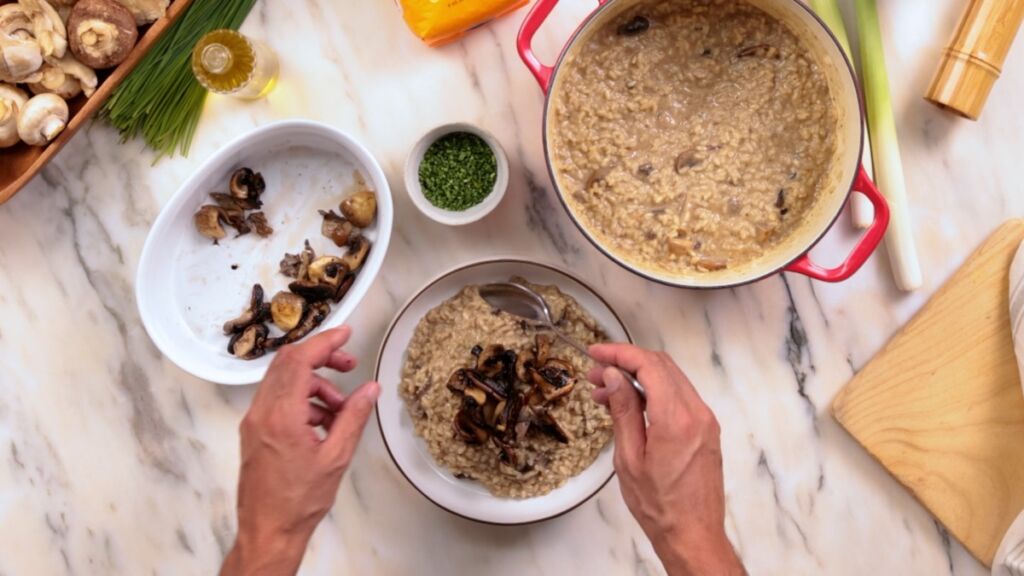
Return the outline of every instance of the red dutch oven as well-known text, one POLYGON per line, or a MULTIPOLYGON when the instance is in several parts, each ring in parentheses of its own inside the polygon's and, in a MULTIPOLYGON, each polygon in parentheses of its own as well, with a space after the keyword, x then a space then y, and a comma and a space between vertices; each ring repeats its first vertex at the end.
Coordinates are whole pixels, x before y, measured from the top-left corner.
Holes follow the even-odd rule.
POLYGON ((889 221, 889 207, 860 164, 864 135, 863 110, 858 87, 853 70, 838 42, 825 25, 809 8, 797 0, 745 0, 786 24, 815 55, 830 87, 839 119, 836 154, 832 171, 815 204, 804 217, 805 221, 762 257, 748 266, 716 272, 697 272, 671 276, 638 266, 620 256, 585 226, 566 199, 551 160, 551 135, 556 123, 550 122, 553 97, 560 90, 559 73, 561 67, 574 65, 571 56, 590 34, 638 3, 638 0, 600 0, 597 9, 589 15, 569 40, 554 66, 542 64, 532 50, 532 41, 537 31, 556 5, 559 0, 538 0, 527 16, 519 32, 517 48, 523 61, 536 78, 546 96, 544 119, 544 140, 548 169, 562 203, 577 226, 596 247, 623 267, 641 276, 669 285, 691 288, 720 288, 745 284, 782 271, 796 272, 818 280, 833 282, 845 280, 859 270, 881 242, 889 221), (874 219, 845 261, 832 269, 813 263, 807 254, 833 225, 853 191, 862 194, 874 205, 874 219))

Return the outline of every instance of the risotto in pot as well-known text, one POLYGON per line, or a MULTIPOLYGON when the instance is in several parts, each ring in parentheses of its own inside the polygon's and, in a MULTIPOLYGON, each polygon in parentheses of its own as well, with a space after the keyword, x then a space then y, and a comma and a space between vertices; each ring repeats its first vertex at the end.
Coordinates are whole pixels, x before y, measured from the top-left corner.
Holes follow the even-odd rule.
POLYGON ((785 24, 742 0, 670 0, 640 2, 581 38, 561 66, 552 95, 548 129, 549 152, 557 181, 571 210, 583 226, 621 258, 641 268, 671 276, 739 268, 755 261, 797 229, 826 183, 836 151, 837 114, 827 80, 810 52, 785 24))

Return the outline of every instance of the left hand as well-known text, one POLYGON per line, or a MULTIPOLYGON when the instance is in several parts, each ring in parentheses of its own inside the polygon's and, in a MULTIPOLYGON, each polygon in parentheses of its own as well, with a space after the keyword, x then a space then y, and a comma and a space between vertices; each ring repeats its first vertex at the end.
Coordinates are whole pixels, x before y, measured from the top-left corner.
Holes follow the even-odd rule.
POLYGON ((323 332, 298 345, 287 346, 278 351, 265 376, 240 427, 242 455, 238 494, 238 534, 235 545, 225 561, 221 574, 293 574, 297 571, 309 539, 317 525, 333 505, 343 475, 348 467, 380 390, 377 382, 366 382, 347 398, 327 380, 313 372, 323 366, 347 373, 356 367, 356 358, 340 349, 349 339, 352 329, 344 327, 323 332))

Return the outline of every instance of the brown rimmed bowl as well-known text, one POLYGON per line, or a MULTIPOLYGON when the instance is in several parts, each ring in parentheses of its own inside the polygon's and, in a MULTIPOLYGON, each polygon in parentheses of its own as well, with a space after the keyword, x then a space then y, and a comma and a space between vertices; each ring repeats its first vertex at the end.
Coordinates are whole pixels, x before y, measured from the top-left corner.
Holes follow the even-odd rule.
POLYGON ((500 498, 489 493, 485 487, 475 481, 458 479, 434 460, 422 438, 415 434, 414 425, 398 389, 408 346, 417 325, 428 312, 456 294, 467 285, 506 281, 513 276, 521 276, 534 283, 555 285, 572 297, 595 318, 613 341, 632 341, 629 331, 611 306, 590 285, 551 265, 510 258, 502 258, 463 265, 438 276, 417 292, 402 308, 389 327, 378 355, 375 376, 382 389, 377 408, 377 420, 386 447, 397 468, 415 489, 433 503, 451 513, 475 521, 499 525, 518 525, 544 521, 564 514, 584 503, 603 488, 614 474, 612 459, 613 447, 611 440, 591 466, 559 488, 545 495, 527 499, 500 498))

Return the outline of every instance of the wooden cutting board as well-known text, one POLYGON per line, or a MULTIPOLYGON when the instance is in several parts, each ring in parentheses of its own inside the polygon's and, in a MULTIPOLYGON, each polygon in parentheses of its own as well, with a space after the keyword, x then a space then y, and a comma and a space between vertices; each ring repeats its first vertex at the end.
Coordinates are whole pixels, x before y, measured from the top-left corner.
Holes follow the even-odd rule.
POLYGON ((1008 307, 1009 267, 1024 236, 1024 220, 1012 220, 1001 226, 967 261, 953 277, 853 380, 837 397, 832 407, 836 418, 882 465, 917 497, 976 558, 990 566, 1000 541, 1016 515, 1024 508, 1024 403, 1011 336, 1008 307))

